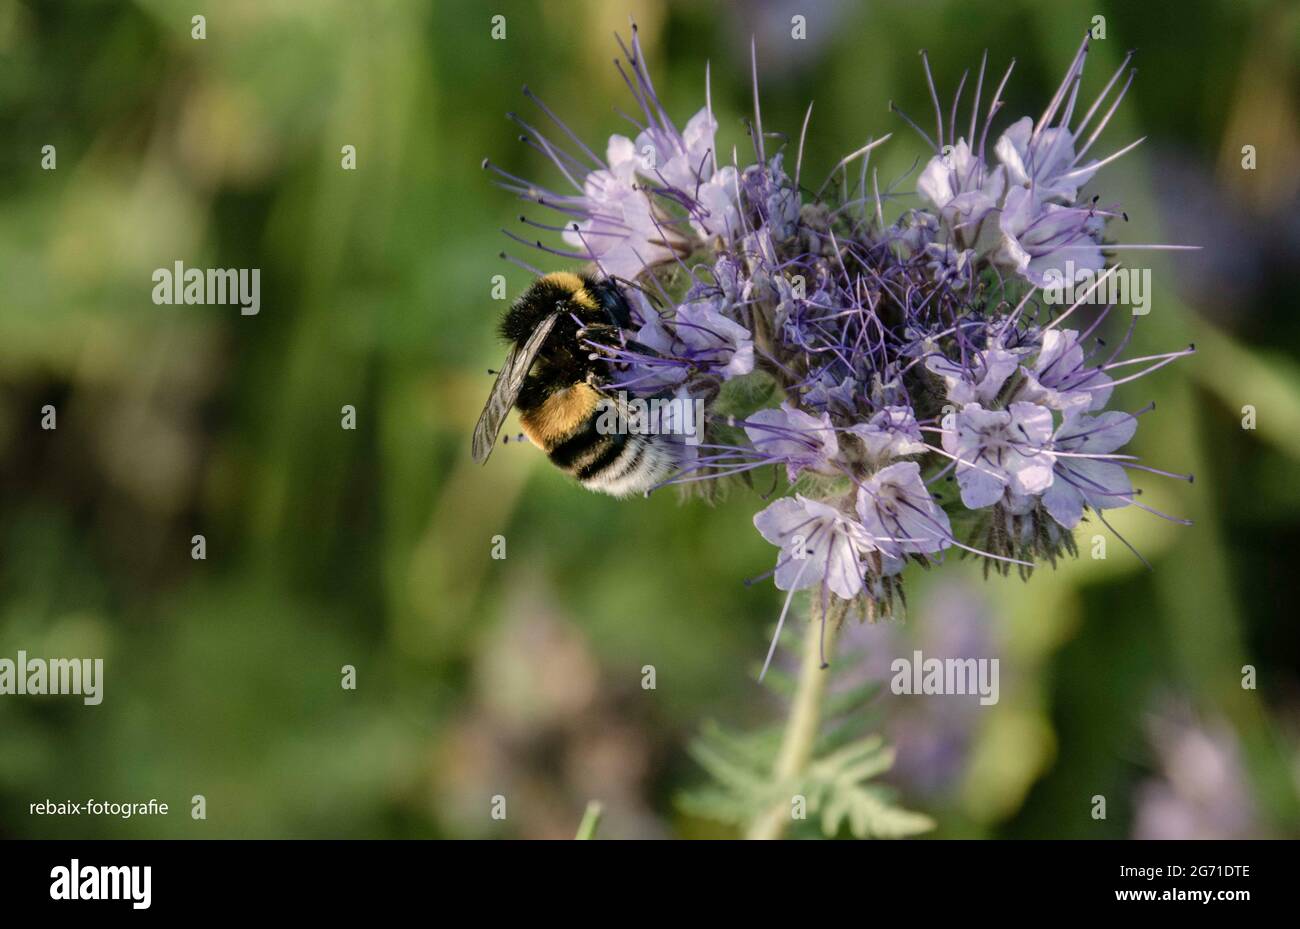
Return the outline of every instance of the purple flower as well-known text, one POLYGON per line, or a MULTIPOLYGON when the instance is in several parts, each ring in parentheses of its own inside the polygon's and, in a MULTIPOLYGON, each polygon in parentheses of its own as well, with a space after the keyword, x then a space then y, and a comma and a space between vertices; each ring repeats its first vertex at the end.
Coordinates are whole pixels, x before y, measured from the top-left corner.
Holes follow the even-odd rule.
POLYGON ((857 512, 863 528, 876 546, 890 558, 901 559, 908 553, 933 554, 951 545, 952 533, 948 517, 932 498, 921 476, 919 463, 909 461, 895 463, 871 475, 858 490, 857 512))
POLYGON ((967 365, 962 365, 941 355, 933 355, 926 359, 926 365, 929 370, 943 378, 946 386, 948 399, 957 404, 991 404, 1000 392, 1008 377, 1017 370, 1020 363, 1017 354, 1000 348, 995 348, 985 351, 972 353, 967 365))
POLYGON ((994 150, 1005 168, 1010 184, 1031 187, 1043 200, 1056 200, 1069 205, 1075 201, 1078 191, 1096 172, 1098 166, 1095 161, 1078 168, 1073 167, 1076 161, 1073 133, 1067 128, 1050 128, 1035 135, 1033 120, 1028 117, 1023 117, 1007 129, 998 140, 994 150))
POLYGON ((978 403, 967 404, 963 409, 944 418, 942 441, 944 449, 957 460, 957 478, 963 504, 971 510, 993 505, 1003 499, 1004 491, 1023 496, 1038 496, 1052 485, 1054 458, 1048 448, 1054 431, 1051 411, 1036 404, 1015 401, 1007 410, 986 410, 978 403))
POLYGON ((636 334, 636 342, 655 353, 650 355, 633 353, 633 367, 638 373, 630 382, 639 389, 648 392, 680 384, 693 374, 707 374, 726 379, 746 374, 754 369, 754 352, 752 339, 747 329, 724 314, 725 298, 714 296, 700 298, 681 304, 671 316, 664 317, 643 301, 645 322, 636 334))
POLYGON ((857 523, 835 507, 800 495, 778 499, 754 516, 754 525, 765 539, 781 549, 774 581, 778 589, 792 591, 823 585, 836 595, 847 600, 862 592, 864 584, 863 558, 877 547, 857 523))
POLYGON ((959 139, 951 151, 932 157, 917 181, 917 191, 939 209, 941 218, 957 233, 958 241, 971 247, 976 241, 980 224, 987 215, 998 207, 1007 187, 1006 171, 1000 166, 989 171, 982 158, 974 154, 964 139, 959 139))
POLYGON ((974 284, 974 274, 976 254, 973 249, 959 250, 950 246, 932 242, 925 249, 928 270, 937 284, 950 286, 955 290, 963 290, 974 284))
POLYGON ((712 266, 712 275, 716 286, 721 290, 723 298, 731 305, 743 300, 742 289, 747 285, 740 262, 736 258, 723 253, 712 266))
POLYGON ((652 186, 658 183, 675 190, 689 193, 698 206, 691 218, 691 225, 702 238, 735 235, 739 230, 737 203, 737 171, 730 165, 714 170, 716 160, 715 137, 718 122, 705 107, 694 115, 680 134, 669 128, 651 126, 638 135, 634 147, 636 171, 652 186))
POLYGON ((871 417, 867 423, 861 423, 851 426, 848 431, 859 438, 863 444, 867 458, 874 463, 882 464, 894 458, 910 455, 922 454, 928 451, 911 408, 900 406, 890 406, 882 409, 871 417))
POLYGON ((917 199, 888 223, 885 206, 903 197, 907 179, 878 179, 868 160, 886 135, 840 160, 821 183, 803 169, 804 138, 773 151, 758 106, 758 79, 748 144, 718 164, 718 126, 705 93, 680 131, 657 95, 635 34, 618 66, 636 101, 627 135, 610 135, 600 157, 533 97, 567 142, 561 147, 523 121, 526 142, 549 159, 574 192, 559 194, 492 168, 520 196, 563 217, 559 224, 530 223, 561 234, 568 252, 512 235, 511 239, 623 279, 633 318, 624 331, 592 337, 588 344, 609 363, 610 386, 643 398, 667 395, 704 403, 704 435, 669 481, 708 493, 712 481, 778 465, 802 493, 772 503, 754 518, 759 532, 783 548, 774 575, 781 591, 819 588, 876 616, 889 614, 907 560, 926 562, 953 545, 983 558, 986 569, 1026 571, 1076 551, 1071 532, 1085 513, 1138 503, 1128 477, 1132 468, 1165 475, 1118 453, 1134 434, 1136 416, 1107 410, 1114 386, 1140 378, 1188 351, 1098 363, 1090 336, 1109 310, 1080 301, 1058 315, 1039 289, 1089 279, 1105 266, 1102 233, 1118 210, 1077 207, 1080 189, 1128 147, 1098 161, 1087 156, 1129 87, 1121 79, 1127 58, 1088 108, 1076 111, 1087 51, 1083 42, 1039 119, 1000 121, 1010 69, 998 80, 981 67, 972 85, 980 103, 940 105, 929 68, 936 139, 905 116, 934 152, 916 180, 917 199), (960 497, 941 506, 927 488, 954 472, 960 497), (954 539, 952 524, 970 526, 968 539, 954 539))
POLYGON ((632 152, 637 164, 637 171, 650 180, 659 179, 669 186, 688 191, 712 175, 713 158, 715 153, 714 138, 718 124, 706 108, 701 108, 689 121, 681 134, 670 126, 651 125, 637 136, 632 152))
POLYGON ((755 214, 755 226, 764 228, 775 241, 784 241, 792 236, 800 213, 800 201, 790 179, 783 169, 783 156, 778 152, 767 165, 751 165, 742 172, 740 183, 744 191, 744 199, 752 208, 755 214))
POLYGON ((913 209, 905 212, 891 229, 891 238, 906 246, 913 253, 923 251, 927 246, 935 241, 940 229, 939 220, 932 214, 926 211, 913 209))
POLYGON ((791 483, 804 468, 822 472, 835 473, 830 461, 839 454, 839 445, 829 415, 824 412, 818 417, 793 407, 787 402, 778 409, 765 409, 752 414, 745 420, 744 429, 754 448, 764 455, 784 463, 791 483))
POLYGON ((612 167, 591 172, 584 180, 582 198, 566 198, 569 208, 586 215, 563 233, 566 242, 583 250, 608 276, 634 278, 645 266, 669 260, 685 248, 685 239, 671 228, 667 217, 636 183, 634 173, 636 163, 630 139, 615 135, 609 142, 608 155, 612 167))
POLYGON ((573 154, 515 114, 510 115, 524 130, 522 140, 549 158, 574 193, 562 193, 524 181, 485 160, 484 164, 502 178, 501 186, 564 217, 563 226, 532 225, 561 231, 563 239, 574 251, 558 251, 535 241, 538 248, 567 258, 591 261, 604 275, 634 279, 647 269, 683 256, 723 235, 738 233, 735 168, 716 170, 715 137, 717 123, 706 105, 689 120, 684 130, 678 130, 661 105, 643 61, 635 28, 630 48, 621 44, 625 61, 618 66, 634 92, 642 113, 635 142, 620 133, 609 136, 603 160, 526 88, 525 93, 579 150, 573 154))
POLYGON ((1105 457, 1085 457, 1106 455, 1127 444, 1136 430, 1137 418, 1129 414, 1113 411, 1094 416, 1078 413, 1069 416, 1057 431, 1053 441, 1054 475, 1051 484, 1042 495, 1042 501, 1049 514, 1064 527, 1072 529, 1079 523, 1085 504, 1096 510, 1124 507, 1131 501, 1134 492, 1124 467, 1105 457))
POLYGON ((851 415, 857 412, 860 391, 856 379, 852 377, 837 378, 829 372, 823 372, 804 394, 801 400, 810 408, 823 411, 833 411, 842 415, 851 415))
POLYGON ((1008 192, 999 221, 1002 236, 1001 245, 994 257, 997 262, 1013 270, 1038 287, 1062 286, 1071 279, 1075 281, 1104 267, 1104 260, 1096 236, 1100 228, 1096 214, 1086 209, 1066 207, 1044 202, 1035 190, 1027 187, 1015 187, 1008 192))
POLYGON ((1018 399, 1041 404, 1062 412, 1098 410, 1104 407, 1112 392, 1111 379, 1098 368, 1086 366, 1084 351, 1077 331, 1065 329, 1053 329, 1043 333, 1041 347, 1031 368, 1020 368, 1025 380, 1017 392, 1018 399))

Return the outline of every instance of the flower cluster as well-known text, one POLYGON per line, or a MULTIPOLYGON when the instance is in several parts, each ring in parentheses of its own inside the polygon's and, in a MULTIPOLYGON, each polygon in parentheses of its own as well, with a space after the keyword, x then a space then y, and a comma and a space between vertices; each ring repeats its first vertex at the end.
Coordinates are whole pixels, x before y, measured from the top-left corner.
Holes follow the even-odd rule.
POLYGON ((524 122, 524 140, 550 158, 573 188, 568 194, 542 189, 490 165, 508 189, 563 216, 561 225, 533 224, 562 233, 567 249, 530 242, 549 253, 587 262, 625 283, 637 319, 618 347, 591 346, 607 354, 618 388, 641 394, 702 396, 709 405, 707 440, 684 459, 672 482, 697 485, 771 466, 791 489, 753 517, 757 531, 779 549, 774 582, 783 591, 809 590, 854 603, 871 616, 890 611, 906 563, 933 563, 955 549, 1003 573, 1074 552, 1072 530, 1090 515, 1140 503, 1129 472, 1149 469, 1122 452, 1143 413, 1107 409, 1114 389, 1192 350, 1122 361, 1093 335, 1114 307, 1090 302, 1117 247, 1102 237, 1118 210, 1080 196, 1102 167, 1133 146, 1096 161, 1087 157, 1128 89, 1127 58, 1080 117, 1077 105, 1088 45, 1084 41, 1041 117, 1016 119, 991 138, 1010 68, 984 104, 986 62, 978 70, 963 134, 958 127, 966 75, 946 116, 925 63, 938 134, 932 137, 901 113, 934 151, 916 178, 916 205, 893 217, 900 195, 867 170, 872 151, 890 137, 873 141, 839 162, 816 193, 801 182, 803 147, 768 152, 754 80, 753 159, 721 159, 714 140, 718 123, 708 102, 679 131, 656 94, 634 30, 619 68, 641 109, 637 136, 612 135, 602 160, 537 101, 577 151, 572 153, 524 122), (1044 299, 1043 287, 1082 280, 1078 302, 1059 309, 1044 299))

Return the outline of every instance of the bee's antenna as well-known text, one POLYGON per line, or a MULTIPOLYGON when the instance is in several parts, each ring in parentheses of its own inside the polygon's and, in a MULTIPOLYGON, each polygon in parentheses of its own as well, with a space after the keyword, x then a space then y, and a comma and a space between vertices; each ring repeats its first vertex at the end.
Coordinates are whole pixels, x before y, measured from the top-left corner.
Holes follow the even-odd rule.
POLYGON ((631 280, 618 276, 612 276, 610 277, 621 285, 641 292, 655 307, 662 307, 662 302, 658 296, 652 293, 643 286, 631 280))

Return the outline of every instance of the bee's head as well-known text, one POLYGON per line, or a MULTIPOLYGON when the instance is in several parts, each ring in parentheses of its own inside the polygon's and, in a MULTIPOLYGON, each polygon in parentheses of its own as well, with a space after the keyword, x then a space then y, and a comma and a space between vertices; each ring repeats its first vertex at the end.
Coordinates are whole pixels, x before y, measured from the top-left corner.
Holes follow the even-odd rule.
POLYGON ((612 321, 622 329, 631 328, 633 323, 631 310, 621 286, 612 277, 593 282, 587 288, 612 321))

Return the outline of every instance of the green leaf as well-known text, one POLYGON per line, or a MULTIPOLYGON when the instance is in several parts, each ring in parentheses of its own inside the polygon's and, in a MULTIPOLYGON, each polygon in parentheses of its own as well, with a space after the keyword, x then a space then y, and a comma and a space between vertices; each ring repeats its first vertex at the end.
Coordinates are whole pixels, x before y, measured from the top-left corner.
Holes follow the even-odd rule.
POLYGON ((676 796, 677 807, 687 814, 731 824, 745 824, 754 814, 754 805, 744 797, 718 786, 709 785, 682 792, 676 796))
POLYGON ((870 787, 854 786, 837 790, 822 811, 822 829, 827 836, 836 835, 847 817, 851 834, 858 838, 903 838, 913 836, 933 829, 935 824, 928 816, 893 806, 870 787))
POLYGON ((710 738, 702 738, 694 741, 689 752, 718 783, 743 795, 761 793, 766 785, 760 772, 745 755, 729 750, 727 744, 718 737, 719 730, 710 738))
POLYGON ((732 379, 725 383, 713 406, 715 414, 721 416, 734 416, 741 420, 756 411, 777 405, 780 397, 780 390, 774 379, 764 371, 757 370, 745 376, 732 379))
POLYGON ((859 838, 898 838, 917 834, 935 828, 929 817, 893 806, 889 791, 866 782, 889 770, 894 762, 894 749, 885 746, 882 738, 873 735, 846 746, 810 764, 805 783, 810 812, 821 812, 823 834, 834 837, 847 820, 851 834, 859 838))

